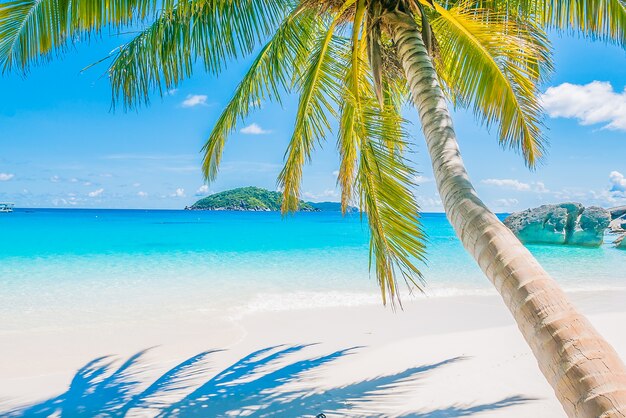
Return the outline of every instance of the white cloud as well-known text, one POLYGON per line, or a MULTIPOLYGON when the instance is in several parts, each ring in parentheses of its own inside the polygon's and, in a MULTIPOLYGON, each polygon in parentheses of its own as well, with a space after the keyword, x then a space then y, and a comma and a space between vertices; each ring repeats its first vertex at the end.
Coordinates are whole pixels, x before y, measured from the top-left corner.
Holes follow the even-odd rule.
POLYGON ((555 199, 561 201, 578 201, 587 206, 591 205, 595 205, 603 207, 608 207, 626 205, 626 176, 620 172, 616 171, 612 171, 609 175, 609 184, 606 188, 598 190, 591 190, 580 188, 568 188, 552 193, 555 199))
POLYGON ((137 183, 133 183, 132 186, 136 188, 141 186, 141 183, 135 182, 137 183))
POLYGON ((590 197, 597 197, 598 193, 594 191, 585 191, 575 188, 565 188, 559 191, 555 191, 553 195, 558 201, 580 201, 584 204, 590 197))
POLYGON ((498 199, 496 200, 496 204, 500 207, 511 207, 516 205, 520 202, 516 199, 512 198, 506 198, 502 199, 498 199))
POLYGON ((626 177, 621 173, 617 171, 611 172, 609 177, 611 185, 610 192, 626 193, 626 177))
POLYGON ((68 198, 69 199, 61 198, 55 198, 51 201, 54 206, 67 206, 69 205, 74 206, 78 204, 82 201, 82 199, 80 200, 70 194, 68 198))
POLYGON ((186 190, 182 188, 178 188, 174 193, 169 196, 172 197, 184 197, 186 196, 185 191, 186 190))
POLYGON ((419 185, 422 184, 429 183, 433 181, 434 181, 434 179, 420 175, 416 175, 414 178, 415 183, 419 185))
POLYGON ((510 189, 521 191, 530 191, 531 189, 530 184, 524 183, 518 180, 510 179, 486 179, 481 181, 484 184, 510 189))
POLYGON ((8 181, 14 178, 15 177, 14 174, 6 173, 0 173, 0 181, 8 181))
POLYGON ((175 88, 171 88, 173 89, 168 90, 165 95, 170 96, 171 96, 175 95, 178 91, 179 90, 175 88))
POLYGON ((101 188, 89 193, 88 192, 88 196, 94 198, 94 197, 98 197, 104 193, 104 189, 102 188, 101 188))
POLYGON ((54 183, 56 183, 60 181, 61 180, 59 176, 55 175, 51 177, 50 176, 50 181, 54 183))
POLYGON ((198 188, 195 194, 195 196, 206 196, 210 194, 210 191, 208 185, 203 185, 199 188, 198 188))
POLYGON ((137 196, 142 197, 140 198, 145 198, 149 196, 149 194, 148 193, 143 191, 139 191, 137 194, 137 196))
POLYGON ((484 184, 502 188, 506 189, 519 191, 526 192, 533 192, 542 194, 551 192, 547 188, 543 182, 539 182, 525 183, 515 179, 486 179, 481 181, 484 184))
POLYGON ((175 172, 196 172, 200 171, 200 170, 199 166, 195 165, 182 165, 184 166, 179 166, 161 167, 161 170, 175 172))
MULTIPOLYGON (((156 161, 175 160, 182 161, 195 160, 197 157, 197 155, 191 154, 135 154, 128 153, 124 154, 112 154, 106 155, 100 158, 107 160, 139 160, 156 161)), ((107 175, 110 177, 111 175, 107 175)))
POLYGON ((252 124, 241 129, 240 132, 244 134, 251 135, 260 135, 269 134, 272 132, 268 130, 264 130, 262 127, 255 123, 252 123, 252 124))
POLYGON ((181 103, 181 106, 185 108, 189 108, 197 106, 207 106, 207 101, 208 97, 205 95, 188 95, 185 100, 181 103))
POLYGON ((52 204, 55 206, 66 205, 68 204, 67 200, 60 198, 56 199, 54 199, 52 200, 52 204))
POLYGON ((340 170, 336 170, 332 172, 332 174, 334 177, 338 177, 340 172, 338 171, 340 170))
POLYGON ((534 187, 534 191, 538 193, 549 193, 550 191, 545 185, 543 182, 535 182, 537 183, 533 183, 534 187))
POLYGON ((337 199, 339 198, 339 194, 337 190, 330 189, 326 189, 328 190, 325 190, 320 193, 308 192, 304 192, 303 195, 305 198, 313 201, 317 201, 333 199, 337 199))
POLYGON ((607 208, 609 207, 626 205, 626 194, 622 193, 609 192, 605 190, 599 192, 595 191, 590 191, 585 199, 588 199, 582 202, 591 205, 591 204, 607 208))
POLYGON ((254 173, 258 172, 267 173, 277 173, 283 168, 283 164, 266 163, 262 162, 250 161, 228 161, 221 164, 220 172, 254 173))
POLYGON ((606 129, 626 131, 626 90, 620 93, 614 91, 613 86, 608 82, 594 81, 585 85, 580 85, 565 83, 555 87, 550 87, 541 97, 542 104, 551 118, 561 117, 577 119, 583 125, 603 124, 606 129))
POLYGON ((439 196, 436 194, 431 197, 427 197, 419 195, 416 198, 422 212, 440 212, 444 211, 442 202, 439 196))

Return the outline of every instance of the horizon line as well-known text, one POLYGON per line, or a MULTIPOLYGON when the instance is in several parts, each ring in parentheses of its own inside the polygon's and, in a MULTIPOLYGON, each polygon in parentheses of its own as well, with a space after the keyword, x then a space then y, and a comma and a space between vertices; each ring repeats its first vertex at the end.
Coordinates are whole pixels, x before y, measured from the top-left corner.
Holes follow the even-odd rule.
MULTIPOLYGON (((14 207, 14 211, 27 210, 53 210, 88 211, 166 211, 189 212, 210 212, 249 213, 282 213, 279 211, 249 211, 241 210, 243 211, 231 210, 190 210, 171 208, 96 208, 74 207, 14 207)), ((341 211, 321 211, 317 212, 297 211, 292 214, 301 213, 341 213, 341 211)), ((446 215, 444 211, 437 212, 431 211, 420 211, 419 214, 437 214, 446 215)), ((504 214, 509 214, 512 212, 496 212, 495 215, 504 214)), ((353 213, 361 214, 361 211, 353 213)), ((351 214, 347 213, 343 216, 351 214)))

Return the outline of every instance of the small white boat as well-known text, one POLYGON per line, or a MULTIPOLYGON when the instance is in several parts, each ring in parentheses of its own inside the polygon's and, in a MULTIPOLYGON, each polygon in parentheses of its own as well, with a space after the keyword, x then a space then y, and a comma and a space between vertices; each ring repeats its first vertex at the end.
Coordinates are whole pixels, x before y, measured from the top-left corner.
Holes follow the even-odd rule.
POLYGON ((8 213, 13 212, 14 204, 12 203, 0 203, 0 213, 8 213))

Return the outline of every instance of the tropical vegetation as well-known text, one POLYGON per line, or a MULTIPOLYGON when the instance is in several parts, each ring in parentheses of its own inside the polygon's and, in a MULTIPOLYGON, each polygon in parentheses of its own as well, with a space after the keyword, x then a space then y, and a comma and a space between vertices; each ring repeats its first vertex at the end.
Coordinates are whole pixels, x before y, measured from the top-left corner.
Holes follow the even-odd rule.
MULTIPOLYGON (((275 191, 271 191, 257 187, 249 186, 224 191, 206 196, 185 209, 191 210, 213 210, 248 211, 280 211, 282 206, 283 194, 275 191)), ((338 212, 342 210, 341 204, 337 202, 307 202, 300 200, 298 210, 308 212, 338 212)), ((349 205, 347 212, 356 212, 359 210, 349 205)))
POLYGON ((371 257, 384 301, 398 301, 398 277, 414 286, 421 287, 420 261, 424 259, 425 241, 414 196, 415 169, 409 158, 415 142, 401 112, 408 100, 417 109, 440 195, 448 217, 462 243, 501 294, 566 412, 572 417, 626 416, 626 369, 613 349, 571 304, 557 284, 477 196, 462 162, 448 105, 470 108, 482 122, 496 131, 502 145, 517 150, 532 169, 541 161, 546 144, 542 132, 538 87, 551 71, 551 47, 547 30, 575 33, 624 46, 626 39, 626 7, 621 0, 147 0, 11 0, 0 4, 0 64, 5 71, 28 71, 31 65, 49 60, 75 42, 91 39, 106 28, 142 27, 138 34, 107 57, 114 101, 130 108, 147 103, 154 92, 164 94, 200 68, 217 76, 233 61, 260 50, 217 122, 205 146, 204 173, 210 181, 216 177, 227 138, 241 120, 264 101, 280 101, 286 93, 300 96, 293 131, 279 178, 283 212, 295 210, 299 207, 303 165, 312 158, 316 145, 335 136, 341 163, 338 177, 344 209, 354 200, 366 214, 371 233, 371 257), (338 132, 332 132, 332 119, 339 122, 338 132))
MULTIPOLYGON (((190 210, 220 210, 243 211, 279 211, 282 204, 283 196, 281 193, 267 190, 256 187, 245 187, 225 191, 208 196, 199 200, 188 208, 190 210)), ((300 200, 297 210, 304 211, 318 211, 312 204, 300 200)))

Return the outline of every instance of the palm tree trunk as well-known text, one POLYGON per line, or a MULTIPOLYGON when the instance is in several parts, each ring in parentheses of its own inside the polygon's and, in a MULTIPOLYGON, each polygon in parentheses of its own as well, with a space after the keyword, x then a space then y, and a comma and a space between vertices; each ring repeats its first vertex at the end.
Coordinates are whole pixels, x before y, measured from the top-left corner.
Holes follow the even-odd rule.
POLYGON ((399 11, 386 15, 387 21, 394 31, 393 35, 415 105, 418 111, 431 159, 438 189, 449 220, 466 249, 470 253, 501 295, 535 356, 542 372, 554 390, 569 417, 626 417, 626 368, 613 348, 573 306, 560 288, 508 228, 504 226, 479 198, 470 181, 462 160, 448 107, 431 60, 426 50, 418 26, 407 16, 399 11))

